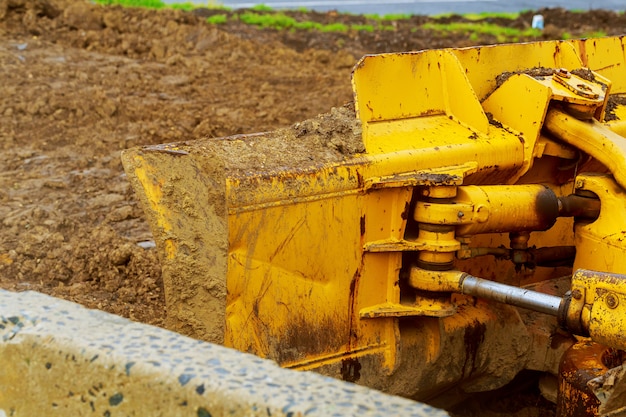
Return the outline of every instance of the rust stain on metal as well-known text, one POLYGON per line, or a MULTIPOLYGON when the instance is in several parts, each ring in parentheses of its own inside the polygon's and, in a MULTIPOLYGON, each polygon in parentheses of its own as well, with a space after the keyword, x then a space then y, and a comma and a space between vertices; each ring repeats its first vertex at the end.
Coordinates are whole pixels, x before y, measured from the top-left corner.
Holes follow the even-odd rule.
POLYGON ((557 403, 557 416, 562 417, 585 417, 598 415, 599 401, 588 386, 588 381, 605 373, 608 369, 602 361, 608 348, 594 342, 586 341, 573 345, 565 354, 561 362, 559 373, 559 395, 557 403))
POLYGON ((405 206, 403 212, 401 213, 401 217, 403 220, 407 220, 409 216, 410 205, 409 202, 405 202, 405 206))
POLYGON ((274 338, 274 343, 270 342, 270 357, 274 359, 280 364, 287 364, 297 362, 314 357, 331 353, 339 346, 346 344, 349 340, 344 331, 340 320, 335 320, 331 318, 308 318, 294 314, 291 319, 288 326, 284 330, 279 338, 274 338))
POLYGON ((463 365, 463 376, 470 376, 473 372, 475 368, 478 351, 485 338, 486 324, 475 320, 471 325, 466 328, 464 334, 464 344, 466 349, 465 358, 463 365))
POLYGON ((342 366, 341 370, 342 380, 354 383, 360 379, 360 371, 362 367, 358 359, 359 358, 348 358, 342 360, 342 366))

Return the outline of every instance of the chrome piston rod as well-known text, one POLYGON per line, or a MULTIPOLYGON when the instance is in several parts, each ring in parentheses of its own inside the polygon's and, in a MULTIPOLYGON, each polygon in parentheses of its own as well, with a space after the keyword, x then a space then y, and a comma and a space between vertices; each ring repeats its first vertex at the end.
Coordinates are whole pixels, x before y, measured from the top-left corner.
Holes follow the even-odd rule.
POLYGON ((479 278, 469 275, 465 275, 461 282, 461 293, 500 302, 507 304, 532 310, 555 316, 558 316, 559 307, 563 299, 559 297, 517 287, 507 285, 479 278))

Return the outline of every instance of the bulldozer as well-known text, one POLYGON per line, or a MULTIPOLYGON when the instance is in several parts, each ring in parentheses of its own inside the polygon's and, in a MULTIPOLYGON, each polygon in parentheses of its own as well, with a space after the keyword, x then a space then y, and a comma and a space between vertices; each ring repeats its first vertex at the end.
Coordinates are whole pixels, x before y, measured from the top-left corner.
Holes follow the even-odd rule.
POLYGON ((352 69, 354 104, 277 131, 141 147, 124 151, 123 165, 145 211, 160 256, 167 308, 167 327, 181 333, 274 360, 284 368, 313 371, 445 408, 463 398, 504 387, 523 371, 535 373, 543 396, 556 404, 557 417, 626 414, 624 351, 626 342, 626 39, 612 37, 366 55, 352 69))

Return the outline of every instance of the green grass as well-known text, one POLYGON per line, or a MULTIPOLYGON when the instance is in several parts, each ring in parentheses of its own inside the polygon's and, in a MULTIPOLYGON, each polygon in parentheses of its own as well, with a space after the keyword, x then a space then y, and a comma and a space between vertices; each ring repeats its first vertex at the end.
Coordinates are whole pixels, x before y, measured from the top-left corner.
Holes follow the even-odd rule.
POLYGON ((319 30, 322 32, 347 32, 349 28, 348 27, 347 25, 340 23, 333 23, 335 24, 320 25, 321 27, 319 30))
POLYGON ((390 21, 403 20, 407 20, 411 18, 411 14, 385 14, 382 18, 382 20, 390 21))
POLYGON ((173 9, 177 9, 182 10, 189 11, 199 7, 198 5, 191 3, 187 2, 189 3, 182 3, 169 5, 166 7, 169 7, 173 9))
POLYGON ((374 32, 374 27, 371 25, 351 25, 351 30, 358 31, 374 32))
POLYGON ((228 18, 227 15, 223 14, 218 14, 211 16, 206 19, 207 23, 212 24, 222 24, 226 23, 228 18))
MULTIPOLYGON (((606 37, 608 33, 601 31, 597 31, 593 32, 586 32, 580 35, 577 35, 576 38, 584 39, 597 38, 606 37)), ((562 35, 562 39, 567 40, 571 39, 573 38, 572 34, 568 32, 564 32, 562 35)))
POLYGON ((607 35, 607 33, 603 31, 596 31, 594 32, 585 33, 580 37, 585 38, 595 38, 606 37, 607 35))
POLYGON ((262 11, 269 12, 274 10, 271 7, 264 4, 257 4, 250 9, 253 10, 258 11, 262 11))
POLYGON ((297 28, 299 24, 295 19, 282 13, 264 14, 250 12, 246 12, 239 15, 239 20, 246 24, 264 28, 285 29, 297 28))
POLYGON ((110 5, 120 5, 126 7, 137 7, 154 9, 158 9, 166 7, 165 3, 160 0, 95 0, 97 4, 110 5))
MULTIPOLYGON (((522 12, 483 12, 479 13, 471 13, 459 15, 464 18, 468 20, 481 20, 491 18, 501 18, 515 20, 522 12)), ((434 19, 450 17, 454 15, 458 15, 457 13, 445 13, 432 16, 434 19)))
MULTIPOLYGON (((344 32, 352 31, 373 32, 377 30, 395 30, 395 27, 387 22, 411 19, 411 15, 405 14, 387 14, 382 17, 376 14, 363 15, 374 24, 357 24, 348 26, 342 23, 326 24, 310 21, 301 22, 282 12, 275 11, 270 7, 264 4, 258 4, 250 10, 230 19, 237 19, 246 24, 279 30, 301 30, 325 32, 344 32)), ((541 31, 537 29, 528 29, 522 30, 496 25, 483 21, 490 18, 500 18, 513 20, 519 17, 520 13, 499 13, 488 12, 462 15, 465 19, 471 21, 446 24, 431 23, 423 24, 421 28, 445 33, 464 34, 472 41, 478 41, 481 35, 492 35, 497 42, 516 41, 520 39, 537 38, 541 36, 541 31)), ((174 9, 189 10, 199 7, 228 10, 221 4, 220 0, 207 0, 205 5, 188 2, 180 4, 165 4, 163 0, 94 0, 97 4, 106 5, 120 5, 124 7, 136 7, 154 9, 170 8, 174 9)), ((227 14, 217 14, 205 19, 210 24, 222 24, 227 23, 229 18, 227 14)), ((602 31, 584 33, 581 38, 595 38, 608 36, 602 31)), ((563 39, 571 39, 572 35, 566 31, 562 36, 563 39)), ((301 6, 298 11, 304 13, 309 10, 301 6)), ((436 16, 442 18, 451 14, 436 16)), ((412 28, 411 32, 415 32, 418 28, 412 28)))
POLYGON ((480 20, 492 18, 497 18, 513 20, 517 19, 520 15, 520 13, 512 12, 508 13, 504 12, 482 12, 480 13, 474 13, 464 14, 463 17, 469 20, 480 20))
POLYGON ((386 14, 381 17, 380 15, 376 14, 365 14, 364 17, 370 20, 381 21, 388 21, 407 20, 413 17, 409 14, 386 14))
POLYGON ((94 0, 97 4, 106 5, 120 5, 124 7, 130 7, 154 9, 170 8, 189 11, 201 7, 206 7, 212 9, 225 9, 218 0, 207 0, 206 4, 197 4, 189 2, 176 4, 167 4, 160 0, 94 0))
POLYGON ((263 28, 269 28, 279 30, 304 30, 324 32, 336 32, 363 31, 372 32, 376 29, 371 25, 353 25, 349 26, 345 24, 341 23, 323 24, 316 22, 309 21, 301 22, 292 17, 280 12, 268 13, 263 14, 252 12, 245 12, 240 14, 238 18, 243 23, 263 28))
POLYGON ((537 29, 529 29, 521 30, 482 22, 470 23, 459 23, 442 24, 432 23, 427 23, 421 26, 424 29, 434 30, 440 32, 444 32, 459 34, 467 34, 471 40, 477 40, 479 35, 490 35, 495 37, 498 42, 503 42, 509 40, 517 41, 521 38, 537 37, 541 37, 541 31, 537 29))

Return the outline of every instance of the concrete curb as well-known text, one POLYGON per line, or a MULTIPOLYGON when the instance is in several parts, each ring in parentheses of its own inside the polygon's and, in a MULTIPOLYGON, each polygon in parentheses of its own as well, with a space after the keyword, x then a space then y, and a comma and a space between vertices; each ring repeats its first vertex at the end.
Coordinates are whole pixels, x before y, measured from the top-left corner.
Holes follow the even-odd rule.
POLYGON ((286 370, 267 360, 216 345, 192 339, 163 329, 134 322, 102 311, 90 310, 76 304, 34 292, 15 293, 0 290, 0 417, 40 415, 44 412, 48 416, 117 416, 193 416, 202 417, 233 416, 448 416, 445 412, 405 399, 312 373, 286 370))

